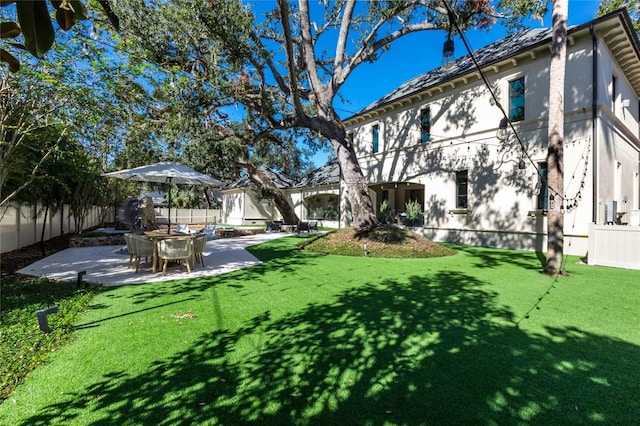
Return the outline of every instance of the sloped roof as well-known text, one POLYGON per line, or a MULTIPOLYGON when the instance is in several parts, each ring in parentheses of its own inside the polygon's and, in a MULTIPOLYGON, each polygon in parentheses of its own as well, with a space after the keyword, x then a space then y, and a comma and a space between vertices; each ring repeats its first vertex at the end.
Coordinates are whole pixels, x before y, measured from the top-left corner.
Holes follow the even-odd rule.
POLYGON ((334 158, 335 159, 330 160, 324 165, 316 169, 303 178, 297 183, 296 182, 295 187, 308 187, 324 185, 337 184, 340 182, 340 170, 338 160, 334 158))
MULTIPOLYGON (((265 173, 272 180, 276 186, 281 189, 285 189, 289 188, 295 184, 295 181, 287 177, 283 174, 275 171, 262 165, 259 169, 265 173)), ((247 176, 243 176, 237 180, 223 187, 222 189, 225 190, 240 188, 245 188, 253 185, 247 176)))
MULTIPOLYGON (((625 9, 621 9, 583 24, 568 27, 568 36, 583 31, 601 27, 600 35, 611 50, 636 90, 640 93, 640 45, 629 16, 625 9)), ((369 105, 359 112, 344 121, 349 121, 376 109, 413 95, 475 71, 476 66, 471 55, 467 54, 456 61, 452 69, 446 70, 440 67, 411 79, 392 91, 369 105)), ((552 29, 548 28, 524 30, 492 43, 473 52, 475 58, 480 68, 484 68, 524 53, 533 49, 550 43, 552 38, 552 29)))
MULTIPOLYGON (((404 83, 394 90, 366 107, 356 115, 402 98, 409 95, 439 84, 459 75, 465 74, 475 69, 475 64, 469 54, 457 59, 452 69, 446 70, 440 67, 416 77, 404 83)), ((538 44, 548 41, 551 37, 552 32, 550 28, 525 30, 501 39, 475 51, 474 55, 478 63, 482 67, 509 56, 516 54, 521 51, 526 50, 538 44)))

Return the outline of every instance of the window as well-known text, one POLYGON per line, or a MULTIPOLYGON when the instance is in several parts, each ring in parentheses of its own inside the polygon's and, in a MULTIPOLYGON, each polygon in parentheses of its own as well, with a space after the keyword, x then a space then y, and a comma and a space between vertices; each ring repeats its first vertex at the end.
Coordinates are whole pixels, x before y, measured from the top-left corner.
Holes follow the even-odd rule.
POLYGON ((611 94, 612 98, 611 107, 612 112, 615 113, 616 111, 616 102, 618 94, 617 93, 617 85, 618 85, 616 76, 612 74, 611 90, 611 94))
POLYGON ((348 140, 349 146, 354 146, 354 134, 355 133, 351 132, 349 133, 348 134, 348 140))
POLYGON ((548 209, 548 203, 549 199, 548 192, 548 167, 546 162, 538 163, 539 180, 538 184, 539 190, 537 197, 537 209, 542 210, 548 209))
POLYGON ((513 122, 524 120, 525 115, 524 112, 525 102, 524 77, 509 82, 509 119, 513 122))
POLYGON ((377 124, 372 126, 372 147, 373 153, 377 153, 378 152, 379 144, 379 124, 378 126, 377 124))
POLYGON ((456 171, 456 208, 460 209, 464 209, 468 208, 468 170, 456 171))
POLYGON ((431 115, 430 106, 421 110, 420 117, 421 142, 422 143, 430 142, 431 120, 431 115))

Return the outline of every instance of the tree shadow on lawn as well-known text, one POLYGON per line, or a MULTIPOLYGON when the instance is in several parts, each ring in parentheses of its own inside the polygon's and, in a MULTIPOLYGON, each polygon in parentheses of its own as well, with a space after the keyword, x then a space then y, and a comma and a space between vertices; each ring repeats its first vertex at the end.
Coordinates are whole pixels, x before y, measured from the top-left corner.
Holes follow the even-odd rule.
POLYGON ((545 254, 531 251, 517 250, 500 249, 450 243, 447 243, 446 246, 458 251, 464 252, 468 254, 468 258, 473 259, 474 262, 473 266, 481 268, 496 268, 506 264, 519 266, 525 269, 532 270, 542 270, 546 260, 545 254))
POLYGON ((203 335, 190 349, 150 365, 146 372, 134 375, 126 371, 110 371, 79 394, 67 394, 22 423, 30 425, 88 421, 92 424, 355 424, 435 424, 478 423, 521 424, 526 422, 572 424, 593 422, 631 424, 640 419, 638 347, 623 341, 570 328, 547 328, 548 334, 536 334, 514 326, 514 314, 496 303, 497 294, 488 290, 486 285, 465 274, 446 271, 427 277, 412 276, 407 283, 388 281, 345 290, 331 304, 310 304, 304 309, 273 320, 268 310, 235 330, 218 330, 203 335))

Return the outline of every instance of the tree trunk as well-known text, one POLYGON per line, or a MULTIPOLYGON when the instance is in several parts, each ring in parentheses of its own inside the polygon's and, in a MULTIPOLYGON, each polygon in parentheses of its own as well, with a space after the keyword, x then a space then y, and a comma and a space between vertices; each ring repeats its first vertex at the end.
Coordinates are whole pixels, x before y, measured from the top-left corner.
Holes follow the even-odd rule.
POLYGON ((331 142, 337 155, 337 157, 341 170, 341 178, 347 188, 345 194, 350 203, 353 220, 352 226, 357 229, 369 229, 378 225, 378 221, 375 212, 367 183, 357 160, 353 147, 349 143, 346 147, 338 140, 332 138, 331 142))
POLYGON ((271 199, 282 216, 284 222, 288 224, 297 224, 300 220, 291 204, 288 201, 283 193, 266 174, 250 162, 243 162, 243 166, 247 172, 249 180, 256 186, 263 196, 271 199))
POLYGON ((49 209, 49 205, 47 204, 45 208, 44 215, 43 223, 41 232, 40 245, 41 254, 43 258, 46 257, 46 253, 44 240, 45 232, 47 224, 47 220, 49 209))
POLYGON ((563 259, 564 233, 563 234, 565 201, 563 172, 564 114, 564 88, 566 57, 567 25, 567 0, 553 0, 553 41, 550 68, 549 118, 548 152, 547 154, 549 199, 547 222, 547 254, 544 274, 555 275, 564 274, 563 259))
MULTIPOLYGON (((359 165, 354 149, 347 137, 346 131, 339 117, 333 108, 330 101, 323 102, 316 100, 319 115, 322 119, 322 124, 318 126, 317 130, 330 141, 337 157, 341 171, 341 180, 344 184, 346 189, 344 194, 349 202, 353 220, 351 226, 357 229, 370 229, 379 225, 367 183, 362 170, 359 165)), ((316 99, 333 99, 325 92, 323 97, 318 96, 316 99)))

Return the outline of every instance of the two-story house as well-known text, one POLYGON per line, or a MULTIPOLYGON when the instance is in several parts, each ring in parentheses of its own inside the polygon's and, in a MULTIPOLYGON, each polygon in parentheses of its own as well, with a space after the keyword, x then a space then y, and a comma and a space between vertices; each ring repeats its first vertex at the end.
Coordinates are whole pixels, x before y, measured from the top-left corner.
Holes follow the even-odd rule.
POLYGON ((409 201, 418 202, 423 210, 423 225, 416 229, 435 241, 451 241, 486 246, 546 251, 546 210, 550 203, 560 203, 565 213, 565 254, 587 254, 589 223, 637 223, 640 206, 640 146, 639 133, 640 47, 627 12, 619 11, 569 29, 564 100, 565 125, 564 146, 564 188, 549 188, 546 181, 547 163, 549 77, 551 34, 549 29, 526 30, 491 44, 473 53, 486 78, 486 82, 469 55, 462 57, 449 69, 439 68, 414 78, 344 121, 377 207, 384 201, 400 216, 409 201), (507 123, 498 103, 503 107, 513 127, 507 123))

